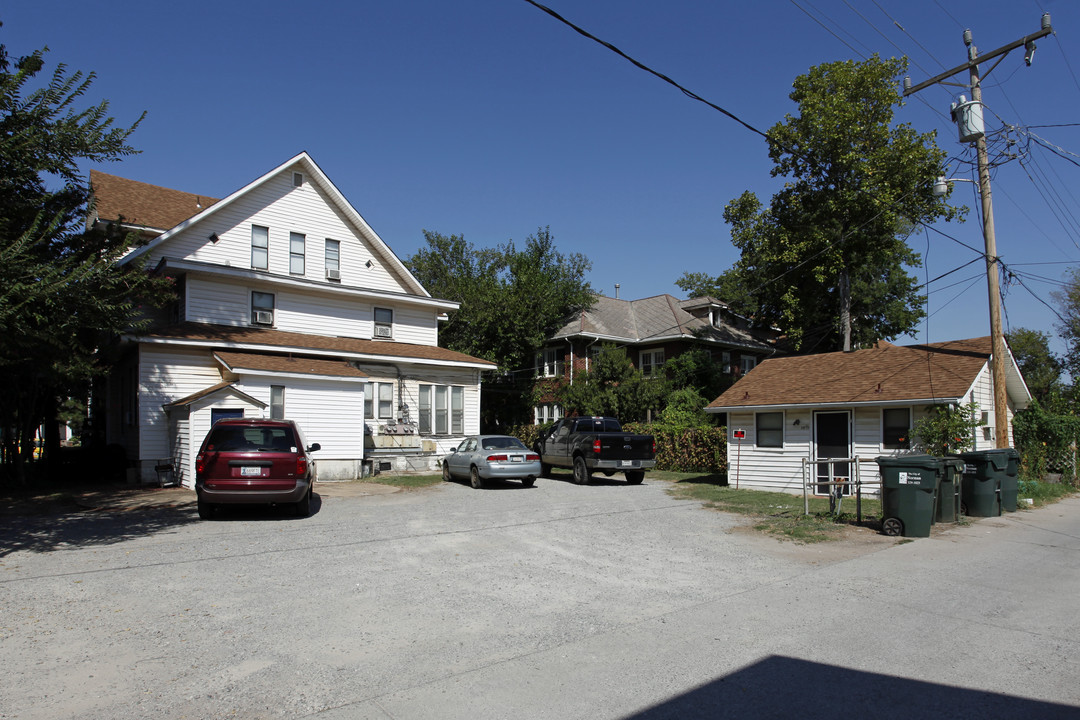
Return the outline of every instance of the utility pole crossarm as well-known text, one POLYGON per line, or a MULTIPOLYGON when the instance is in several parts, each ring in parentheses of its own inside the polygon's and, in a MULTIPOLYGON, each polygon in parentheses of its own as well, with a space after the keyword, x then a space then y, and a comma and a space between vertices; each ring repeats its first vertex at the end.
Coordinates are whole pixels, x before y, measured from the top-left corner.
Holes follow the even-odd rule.
POLYGON ((969 70, 980 63, 1005 54, 1016 48, 1025 46, 1029 43, 1053 33, 1053 28, 1048 26, 1035 33, 1031 34, 997 49, 975 57, 963 64, 939 74, 921 83, 903 91, 903 96, 906 97, 925 88, 938 83, 961 72, 969 70))

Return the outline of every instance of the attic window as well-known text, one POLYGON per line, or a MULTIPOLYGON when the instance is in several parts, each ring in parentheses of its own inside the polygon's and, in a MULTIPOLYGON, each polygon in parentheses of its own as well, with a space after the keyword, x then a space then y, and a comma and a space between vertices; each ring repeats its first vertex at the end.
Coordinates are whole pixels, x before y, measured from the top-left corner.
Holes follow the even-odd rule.
POLYGON ((293 172, 293 183, 294 187, 301 187, 304 182, 304 178, 303 174, 298 172, 293 172))

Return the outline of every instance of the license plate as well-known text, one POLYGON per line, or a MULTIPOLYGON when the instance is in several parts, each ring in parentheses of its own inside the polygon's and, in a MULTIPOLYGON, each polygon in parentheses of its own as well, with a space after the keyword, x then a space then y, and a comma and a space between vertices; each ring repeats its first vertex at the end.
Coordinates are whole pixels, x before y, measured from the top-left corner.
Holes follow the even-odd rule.
POLYGON ((510 458, 511 462, 515 462, 519 463, 523 461, 523 456, 519 455, 511 455, 510 458))
POLYGON ((241 476, 261 476, 262 472, 261 467, 253 466, 242 466, 241 469, 241 476))
POLYGON ((618 463, 620 467, 636 467, 637 462, 632 460, 622 460, 618 463))

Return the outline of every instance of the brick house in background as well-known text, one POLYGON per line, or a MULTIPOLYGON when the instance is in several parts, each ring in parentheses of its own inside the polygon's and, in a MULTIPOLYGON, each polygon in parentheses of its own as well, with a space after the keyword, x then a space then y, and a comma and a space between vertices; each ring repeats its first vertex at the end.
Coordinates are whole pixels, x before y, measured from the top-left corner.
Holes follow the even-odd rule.
MULTIPOLYGON (((777 352, 777 332, 752 328, 748 320, 732 312, 724 302, 711 297, 701 297, 682 301, 666 293, 644 299, 628 300, 597 295, 593 306, 555 332, 536 354, 535 371, 538 382, 571 381, 574 372, 587 371, 603 345, 609 343, 625 349, 633 365, 646 376, 661 375, 666 362, 692 349, 704 348, 733 380, 754 368, 759 361, 777 352)), ((534 423, 547 423, 562 417, 563 411, 549 395, 534 410, 534 423)))

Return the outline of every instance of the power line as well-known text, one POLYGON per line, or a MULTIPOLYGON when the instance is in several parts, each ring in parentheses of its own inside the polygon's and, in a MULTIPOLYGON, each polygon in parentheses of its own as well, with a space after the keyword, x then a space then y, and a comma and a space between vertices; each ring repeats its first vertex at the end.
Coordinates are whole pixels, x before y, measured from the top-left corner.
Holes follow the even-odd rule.
POLYGON ((649 73, 673 86, 690 98, 700 102, 730 118, 749 130, 772 142, 767 134, 743 120, 731 112, 705 99, 676 82, 669 77, 656 71, 628 55, 612 44, 599 38, 577 25, 571 22, 552 9, 533 0, 524 0, 524 1, 549 15, 585 37, 605 47, 630 62, 637 67, 649 73))

